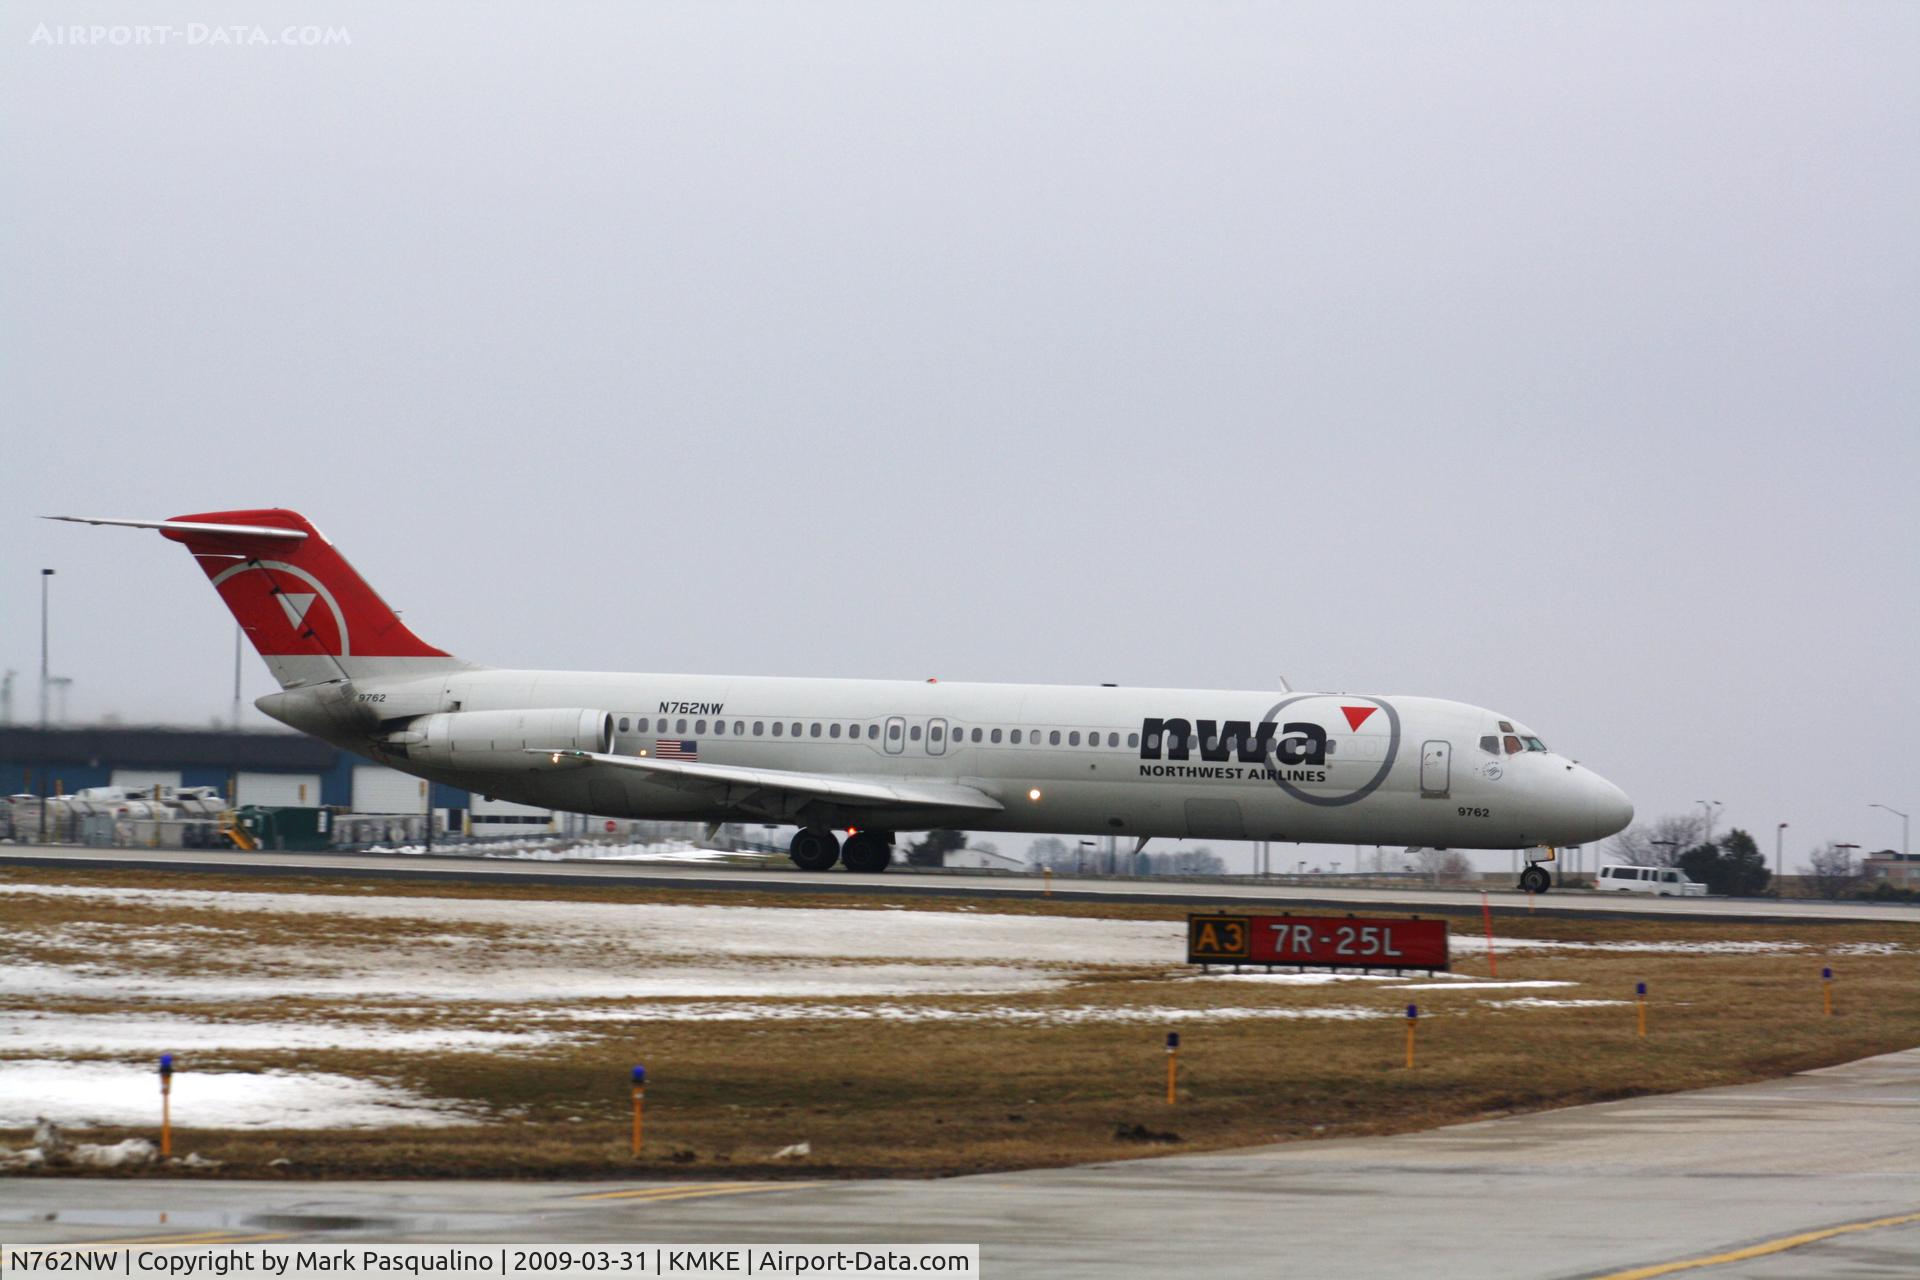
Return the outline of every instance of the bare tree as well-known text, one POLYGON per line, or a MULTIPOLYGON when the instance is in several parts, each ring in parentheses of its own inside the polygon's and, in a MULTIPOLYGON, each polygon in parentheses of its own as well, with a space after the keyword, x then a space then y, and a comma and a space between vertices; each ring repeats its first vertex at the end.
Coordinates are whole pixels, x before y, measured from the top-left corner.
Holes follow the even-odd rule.
POLYGON ((1698 813, 1665 816, 1647 824, 1633 824, 1610 841, 1606 850, 1613 860, 1630 865, 1645 866, 1674 866, 1682 854, 1703 842, 1706 827, 1703 817, 1698 813))
POLYGON ((1864 868, 1852 859, 1852 849, 1829 841, 1810 855, 1810 865, 1802 868, 1817 896, 1832 900, 1841 897, 1860 882, 1864 874, 1864 868))
POLYGON ((1071 871, 1075 869, 1077 855, 1061 838, 1054 836, 1044 836, 1030 843, 1027 861, 1036 868, 1047 868, 1057 871, 1071 871))
POLYGON ((1411 854, 1412 869, 1435 884, 1466 880, 1472 873, 1471 862, 1457 850, 1429 848, 1421 848, 1411 854))

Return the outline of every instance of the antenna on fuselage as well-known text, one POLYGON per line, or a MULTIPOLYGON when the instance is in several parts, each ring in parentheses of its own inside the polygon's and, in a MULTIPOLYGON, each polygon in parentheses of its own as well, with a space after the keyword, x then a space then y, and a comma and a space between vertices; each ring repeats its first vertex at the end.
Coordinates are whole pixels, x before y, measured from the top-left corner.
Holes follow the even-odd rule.
POLYGON ((1280 691, 1285 692, 1293 692, 1292 687, 1286 676, 1279 676, 1278 680, 1280 691))

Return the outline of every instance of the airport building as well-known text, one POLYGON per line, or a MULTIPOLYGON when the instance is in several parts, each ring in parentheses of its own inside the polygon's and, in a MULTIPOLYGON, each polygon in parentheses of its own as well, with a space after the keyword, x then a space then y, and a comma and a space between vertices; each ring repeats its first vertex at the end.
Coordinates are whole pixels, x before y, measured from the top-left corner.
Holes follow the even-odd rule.
MULTIPOLYGON (((328 807, 356 813, 420 815, 427 805, 423 782, 311 737, 287 732, 104 726, 39 728, 0 726, 0 795, 67 795, 90 787, 214 787, 238 805, 328 807)), ((552 814, 518 806, 489 804, 460 789, 435 784, 431 798, 445 829, 460 830, 471 812, 477 822, 498 816, 509 820, 502 825, 529 832, 545 828, 552 814)))

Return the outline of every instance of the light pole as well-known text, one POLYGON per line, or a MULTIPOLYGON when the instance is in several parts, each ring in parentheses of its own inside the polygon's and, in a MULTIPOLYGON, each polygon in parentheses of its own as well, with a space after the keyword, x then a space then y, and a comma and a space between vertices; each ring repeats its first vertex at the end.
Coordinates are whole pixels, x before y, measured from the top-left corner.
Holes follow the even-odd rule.
POLYGON ((1776 853, 1775 884, 1776 896, 1779 896, 1781 878, 1784 874, 1783 849, 1783 834, 1790 824, 1782 822, 1777 825, 1776 832, 1776 853))
POLYGON ((49 579, 56 573, 52 568, 42 568, 41 573, 41 656, 39 722, 43 730, 49 728, 50 688, 49 665, 48 622, 49 579))
POLYGON ((1668 865, 1673 865, 1672 861, 1675 856, 1671 851, 1679 846, 1679 842, 1670 840, 1653 840, 1648 842, 1655 846, 1664 847, 1669 850, 1667 856, 1669 860, 1668 865))
POLYGON ((1717 809, 1724 806, 1720 801, 1697 800, 1696 803, 1703 807, 1705 826, 1703 844, 1712 844, 1712 831, 1717 809))
POLYGON ((1890 806, 1877 803, 1870 803, 1869 807, 1878 808, 1900 817, 1902 824, 1902 838, 1901 851, 1903 859, 1909 854, 1909 815, 1890 806))

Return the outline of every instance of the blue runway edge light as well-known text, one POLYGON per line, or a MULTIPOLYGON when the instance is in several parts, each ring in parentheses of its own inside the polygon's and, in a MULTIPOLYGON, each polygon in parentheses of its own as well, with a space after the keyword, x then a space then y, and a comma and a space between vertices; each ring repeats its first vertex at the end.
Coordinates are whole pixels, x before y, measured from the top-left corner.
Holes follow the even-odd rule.
POLYGON ((637 1065, 632 1068, 632 1083, 637 1086, 644 1085, 646 1081, 646 1068, 642 1065, 637 1065))
POLYGON ((1177 1032, 1168 1032, 1166 1038, 1166 1046, 1170 1051, 1178 1048, 1180 1043, 1180 1034, 1177 1032))
POLYGON ((1636 984, 1636 994, 1643 997, 1647 994, 1647 984, 1643 981, 1636 984))
POLYGON ((1823 968, 1823 980, 1831 980, 1833 975, 1833 970, 1829 967, 1823 968))
POLYGON ((1418 1015, 1417 1012, 1417 1005, 1413 1004, 1408 1004, 1406 1011, 1406 1015, 1408 1019, 1416 1019, 1418 1015))
POLYGON ((162 1076, 171 1075, 173 1068, 173 1055, 169 1053, 161 1055, 159 1062, 159 1071, 162 1076))

